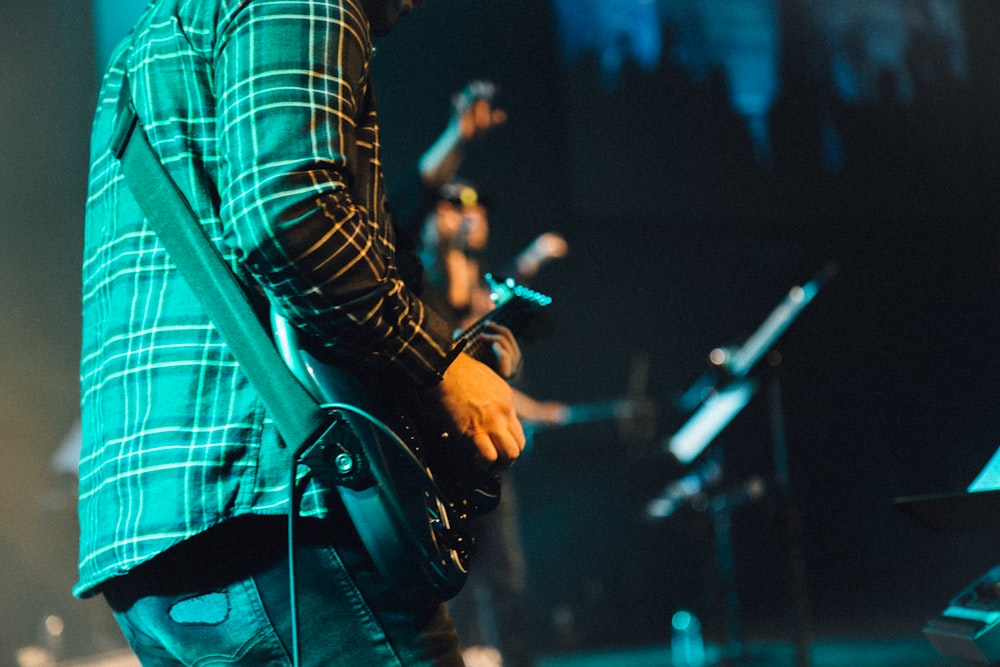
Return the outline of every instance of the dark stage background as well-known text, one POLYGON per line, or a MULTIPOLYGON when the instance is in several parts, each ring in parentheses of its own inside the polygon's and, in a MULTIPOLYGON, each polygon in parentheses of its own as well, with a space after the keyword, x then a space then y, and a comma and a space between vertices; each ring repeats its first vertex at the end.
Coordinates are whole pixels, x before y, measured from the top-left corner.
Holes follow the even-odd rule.
MULTIPOLYGON (((986 0, 955 2, 621 2, 613 16, 636 16, 601 35, 558 22, 568 16, 559 2, 431 0, 378 45, 377 73, 390 188, 401 185, 421 152, 444 126, 451 94, 475 76, 497 81, 510 121, 470 149, 464 170, 496 199, 490 261, 497 266, 543 230, 559 231, 569 240, 570 256, 544 269, 534 287, 553 296, 554 334, 529 347, 525 389, 539 398, 587 402, 624 396, 644 360, 649 366, 643 394, 657 406, 653 430, 636 436, 607 421, 540 432, 511 480, 519 493, 529 578, 529 616, 542 651, 663 643, 673 610, 692 607, 716 637, 722 631, 710 522, 689 507, 658 523, 643 518, 645 503, 685 470, 666 459, 661 445, 687 418, 677 399, 704 373, 711 348, 742 343, 789 291, 832 261, 839 271, 778 342, 783 361, 761 380, 780 382, 791 484, 800 512, 802 554, 812 625, 818 634, 913 635, 962 588, 997 562, 991 530, 934 533, 894 510, 895 496, 964 489, 1000 444, 1000 249, 997 182, 1000 8, 986 0), (872 4, 901 9, 896 14, 865 11, 872 4)), ((121 644, 101 604, 71 600, 76 550, 71 478, 53 468, 53 457, 75 421, 80 246, 89 120, 108 24, 82 2, 0 2, 0 128, 4 141, 0 211, 7 232, 0 250, 2 358, 0 504, 0 663, 21 646, 46 643, 70 658, 121 644), (61 639, 44 630, 49 614, 65 621, 61 639)), ((770 493, 733 513, 733 541, 741 617, 746 635, 790 636, 793 601, 785 526, 775 494, 769 405, 763 392, 721 433, 713 448, 724 453, 727 488, 760 475, 770 493)), ((581 0, 573 17, 601 17, 597 3, 581 0)))

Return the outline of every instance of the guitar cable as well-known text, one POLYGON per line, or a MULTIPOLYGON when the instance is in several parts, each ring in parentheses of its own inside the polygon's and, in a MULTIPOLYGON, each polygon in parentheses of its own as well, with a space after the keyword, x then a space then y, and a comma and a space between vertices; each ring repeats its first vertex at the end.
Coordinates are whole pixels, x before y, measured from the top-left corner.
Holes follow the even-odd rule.
MULTIPOLYGON (((291 641, 292 667, 300 667, 300 651, 298 601, 297 595, 295 557, 295 536, 294 525, 300 509, 300 497, 297 491, 297 479, 298 466, 305 464, 304 459, 309 450, 317 446, 323 447, 325 443, 318 442, 307 442, 298 449, 292 459, 289 472, 289 507, 287 527, 288 570, 291 641)), ((325 403, 319 406, 333 413, 339 410, 356 414, 366 420, 390 438, 398 440, 398 436, 388 425, 373 415, 355 406, 343 403, 325 403)))
POLYGON ((301 457, 307 446, 302 446, 293 458, 290 466, 289 493, 289 506, 287 528, 288 565, 291 642, 292 663, 293 667, 300 667, 300 654, 298 630, 298 604, 296 592, 295 549, 295 541, 294 524, 299 512, 299 497, 296 491, 296 482, 297 472, 301 457))

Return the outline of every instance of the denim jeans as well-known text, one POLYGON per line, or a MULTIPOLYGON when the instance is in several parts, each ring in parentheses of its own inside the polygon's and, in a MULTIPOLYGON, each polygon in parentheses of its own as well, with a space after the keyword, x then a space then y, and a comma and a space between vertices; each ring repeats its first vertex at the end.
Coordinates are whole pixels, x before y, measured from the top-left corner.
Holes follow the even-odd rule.
MULTIPOLYGON (((287 549, 278 548, 282 538, 280 529, 258 519, 246 522, 235 531, 201 540, 193 547, 185 547, 134 577, 132 582, 110 586, 105 594, 129 643, 145 667, 228 665, 292 665, 292 636, 287 549)), ((307 532, 295 547, 295 564, 299 651, 301 667, 329 666, 360 667, 459 667, 463 664, 458 648, 458 637, 443 604, 437 600, 420 601, 399 599, 374 567, 352 530, 307 532)))

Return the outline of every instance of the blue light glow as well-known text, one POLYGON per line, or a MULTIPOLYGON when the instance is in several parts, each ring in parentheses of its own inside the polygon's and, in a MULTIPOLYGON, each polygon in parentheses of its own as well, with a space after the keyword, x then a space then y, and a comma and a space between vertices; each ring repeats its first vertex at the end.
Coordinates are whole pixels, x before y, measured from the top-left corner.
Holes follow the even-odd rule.
MULTIPOLYGON (((760 162, 770 161, 769 113, 781 90, 781 56, 783 45, 781 18, 776 0, 553 0, 564 62, 570 67, 589 54, 600 68, 604 91, 613 91, 625 64, 650 73, 666 62, 685 68, 695 81, 705 82, 716 68, 725 74, 731 106, 744 117, 760 162)), ((892 81, 897 102, 910 103, 918 86, 941 77, 965 79, 967 66, 960 0, 931 0, 920 4, 905 0, 832 0, 805 3, 801 22, 786 29, 808 32, 809 63, 794 63, 801 68, 817 67, 814 76, 827 79, 826 88, 844 103, 868 105, 884 103, 886 81, 892 81)), ((836 140, 829 134, 823 138, 829 166, 836 169, 842 159, 836 140)))

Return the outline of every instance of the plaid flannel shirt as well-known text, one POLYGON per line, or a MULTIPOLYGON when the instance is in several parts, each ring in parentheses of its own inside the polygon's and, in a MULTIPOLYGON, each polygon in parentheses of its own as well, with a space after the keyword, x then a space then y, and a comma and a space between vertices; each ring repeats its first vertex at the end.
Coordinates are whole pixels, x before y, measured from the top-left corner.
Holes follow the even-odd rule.
MULTIPOLYGON (((375 101, 370 72, 373 48, 366 18, 357 0, 156 0, 116 52, 103 82, 93 129, 83 265, 83 331, 81 373, 83 448, 79 469, 80 576, 73 593, 91 596, 107 578, 121 575, 173 545, 236 515, 285 513, 289 472, 260 465, 260 448, 276 446, 278 436, 259 399, 140 212, 108 147, 123 74, 127 69, 137 110, 154 148, 199 215, 213 241, 240 275, 259 284, 297 327, 336 351, 361 373, 380 374, 419 386, 433 385, 447 365, 451 330, 404 285, 396 265, 394 233, 386 212, 375 101)), ((323 516, 330 496, 314 484, 303 500, 303 515, 323 516)))

